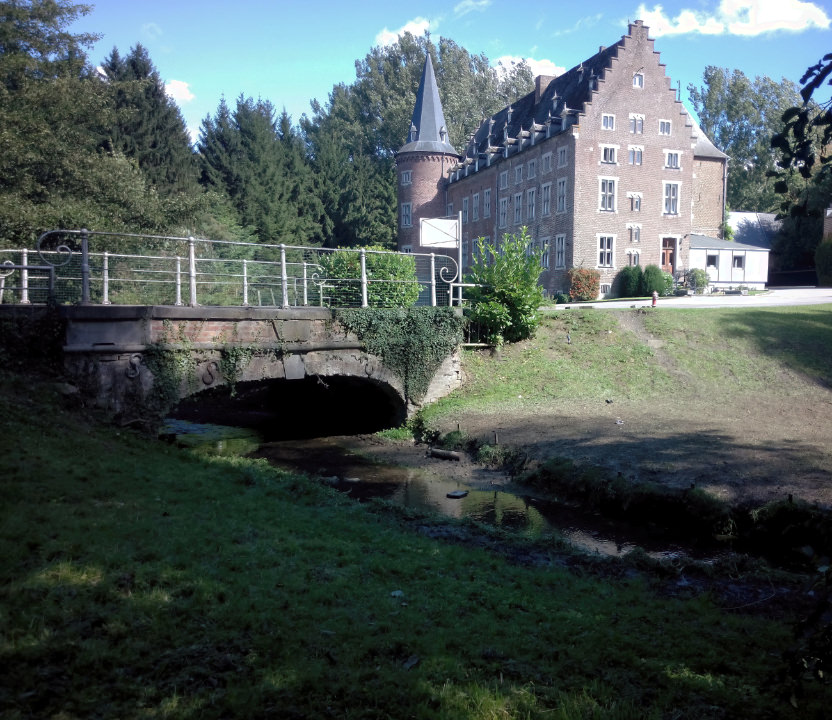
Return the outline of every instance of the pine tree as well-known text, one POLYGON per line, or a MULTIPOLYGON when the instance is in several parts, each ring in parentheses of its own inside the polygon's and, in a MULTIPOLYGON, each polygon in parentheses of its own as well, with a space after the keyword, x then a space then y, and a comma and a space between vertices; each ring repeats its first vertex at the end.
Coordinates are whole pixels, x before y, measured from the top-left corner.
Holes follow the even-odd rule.
POLYGON ((194 191, 196 183, 196 165, 186 125, 176 104, 167 94, 163 82, 146 49, 138 43, 123 59, 115 48, 101 65, 113 98, 116 121, 111 127, 106 143, 109 148, 135 160, 139 167, 163 195, 177 191, 194 191))

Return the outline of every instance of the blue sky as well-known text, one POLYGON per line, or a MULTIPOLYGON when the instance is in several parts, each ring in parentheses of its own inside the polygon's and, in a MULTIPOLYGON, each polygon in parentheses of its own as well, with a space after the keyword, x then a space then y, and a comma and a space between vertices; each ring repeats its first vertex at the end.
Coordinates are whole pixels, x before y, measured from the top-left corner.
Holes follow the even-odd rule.
POLYGON ((314 97, 325 104, 333 85, 355 81, 355 60, 363 58, 374 46, 391 42, 401 30, 448 37, 473 53, 485 53, 493 63, 525 57, 539 74, 572 67, 595 53, 601 45, 612 45, 626 32, 628 20, 644 19, 674 85, 681 83, 683 101, 689 84, 701 85, 706 64, 741 70, 747 75, 799 81, 805 69, 832 51, 832 0, 805 2, 798 0, 687 0, 628 5, 620 0, 597 0, 593 3, 525 3, 514 0, 476 0, 407 2, 372 0, 358 2, 279 0, 257 0, 181 2, 174 0, 99 0, 71 29, 103 34, 89 54, 94 64, 102 61, 115 45, 123 55, 137 43, 144 45, 178 103, 191 132, 195 135, 204 116, 213 115, 223 95, 232 103, 240 94, 268 99, 280 110, 285 107, 296 124, 314 97))

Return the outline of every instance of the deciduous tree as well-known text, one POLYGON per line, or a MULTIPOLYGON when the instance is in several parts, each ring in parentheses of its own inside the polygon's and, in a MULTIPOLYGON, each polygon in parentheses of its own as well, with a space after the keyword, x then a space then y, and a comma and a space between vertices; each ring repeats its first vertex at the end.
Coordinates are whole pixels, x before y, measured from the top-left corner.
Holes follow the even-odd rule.
POLYGON ((780 203, 768 173, 775 168, 778 154, 771 146, 771 138, 779 131, 782 113, 799 99, 798 85, 784 78, 779 83, 767 77, 748 78, 742 71, 707 66, 704 73, 704 85, 698 88, 693 85, 688 86, 689 95, 703 131, 730 158, 728 178, 727 201, 732 208, 742 211, 774 212, 780 203))

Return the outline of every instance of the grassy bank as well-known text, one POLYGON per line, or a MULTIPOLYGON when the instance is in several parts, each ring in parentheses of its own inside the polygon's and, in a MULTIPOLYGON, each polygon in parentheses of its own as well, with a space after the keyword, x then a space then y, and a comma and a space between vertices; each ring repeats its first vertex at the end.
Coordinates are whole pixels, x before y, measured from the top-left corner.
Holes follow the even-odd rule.
POLYGON ((256 461, 201 458, 133 434, 99 427, 68 409, 43 386, 15 376, 0 386, 0 638, 0 714, 9 718, 229 718, 636 718, 823 717, 829 698, 820 685, 810 684, 798 710, 790 706, 781 675, 781 651, 791 643, 791 617, 771 618, 723 608, 707 596, 674 597, 654 589, 642 575, 610 565, 601 574, 584 565, 563 566, 555 542, 538 546, 535 565, 513 563, 494 552, 434 540, 417 530, 429 522, 404 522, 384 506, 360 507, 310 479, 287 475, 256 461))
POLYGON ((424 410, 427 424, 461 411, 495 410, 609 399, 630 399, 645 403, 671 395, 681 401, 724 403, 739 393, 804 398, 806 379, 832 389, 832 305, 758 309, 660 310, 598 310, 593 308, 562 310, 546 315, 535 340, 504 347, 498 358, 481 351, 466 352, 465 367, 469 380, 465 389, 424 410))

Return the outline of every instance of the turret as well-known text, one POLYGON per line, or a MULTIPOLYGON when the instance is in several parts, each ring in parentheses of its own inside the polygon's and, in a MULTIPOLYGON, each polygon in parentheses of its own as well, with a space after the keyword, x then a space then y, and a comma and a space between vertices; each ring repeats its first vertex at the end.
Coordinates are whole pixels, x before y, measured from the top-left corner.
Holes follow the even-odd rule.
POLYGON ((446 172, 461 158, 450 143, 432 63, 429 54, 426 59, 418 90, 409 133, 406 142, 396 154, 398 210, 398 250, 419 251, 419 220, 423 217, 442 217, 446 216, 445 197, 446 172))

